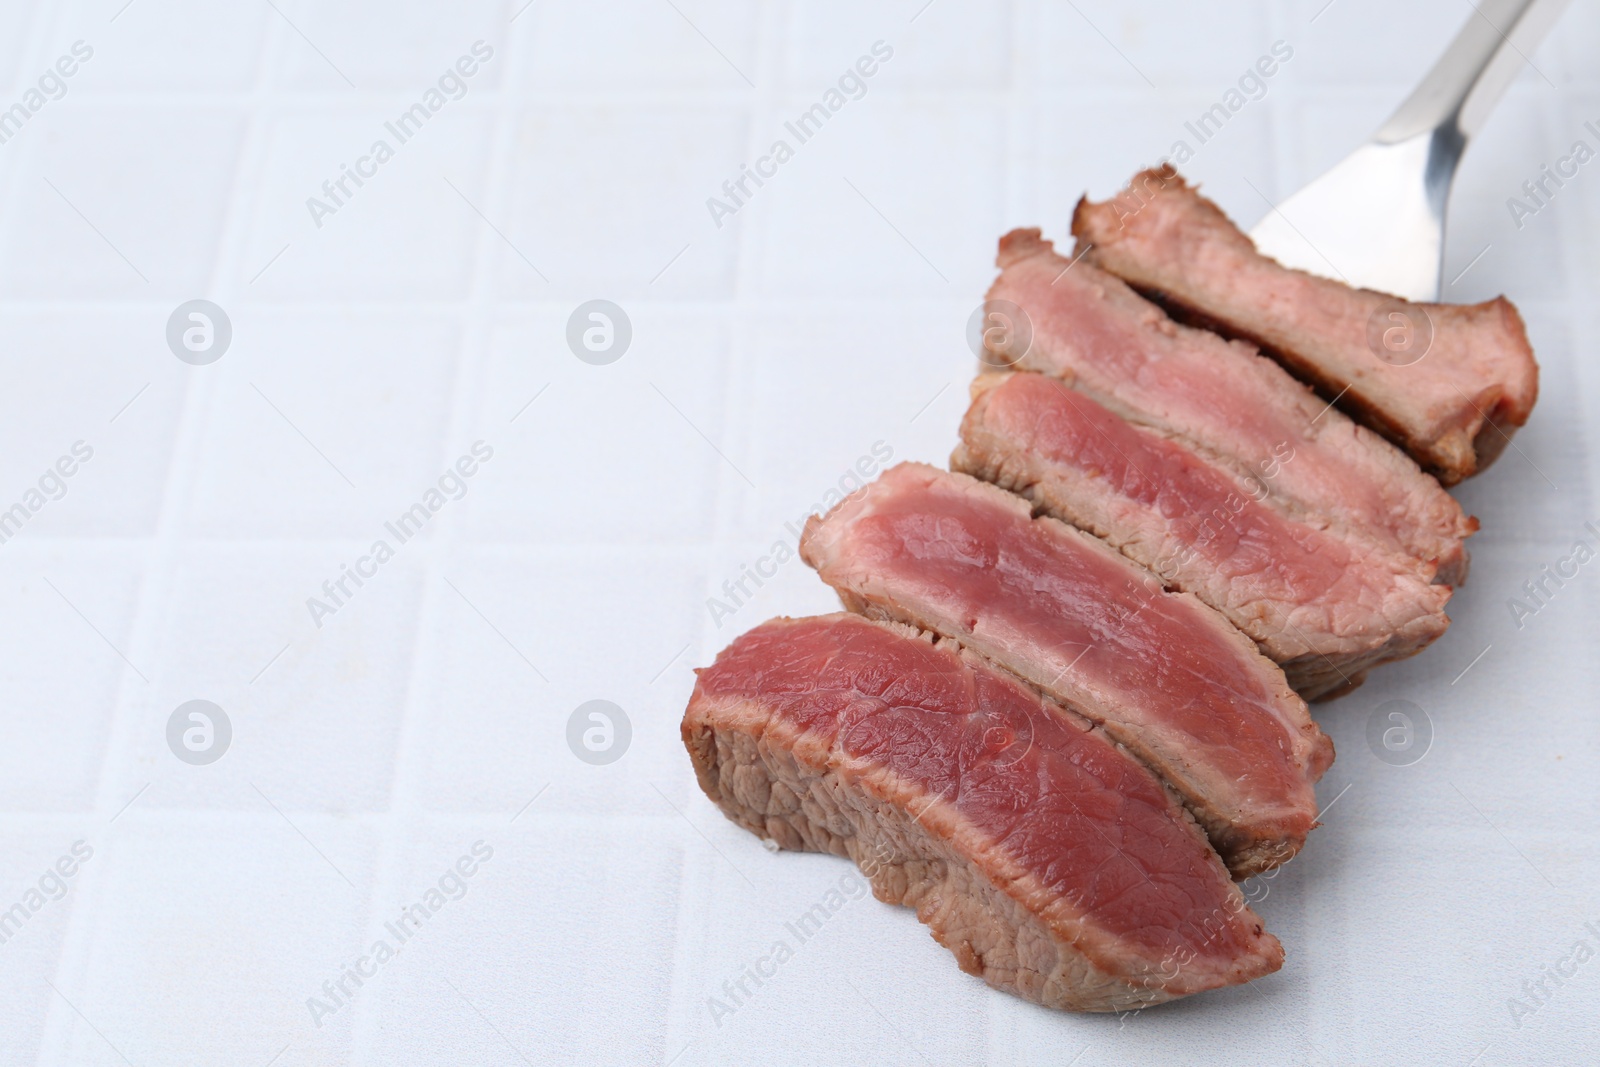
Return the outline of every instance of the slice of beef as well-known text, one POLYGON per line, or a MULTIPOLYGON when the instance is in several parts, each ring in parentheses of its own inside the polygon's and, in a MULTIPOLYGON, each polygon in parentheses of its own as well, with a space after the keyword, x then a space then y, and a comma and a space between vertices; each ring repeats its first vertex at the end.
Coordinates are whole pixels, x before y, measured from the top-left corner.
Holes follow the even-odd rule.
POLYGON ((1101 731, 967 653, 905 627, 839 615, 768 621, 737 640, 699 675, 681 729, 702 789, 736 823, 786 848, 833 853, 856 861, 882 901, 910 906, 965 969, 993 986, 1053 1008, 1080 1011, 1126 1010, 1257 978, 1281 967, 1282 948, 1249 907, 1194 822, 1154 776, 1101 731))
POLYGON ((994 366, 1010 364, 1062 378, 1125 419, 1175 436, 1253 480, 1314 524, 1327 518, 1384 539, 1435 569, 1434 581, 1454 585, 1466 577, 1467 555, 1463 540, 1477 528, 1439 484, 1387 441, 1350 420, 1244 341, 1226 341, 1211 332, 1180 325, 1118 278, 1083 260, 1073 262, 1060 257, 1035 229, 1013 231, 1001 240, 998 260, 1002 272, 988 293, 991 309, 1001 300, 1022 308, 1031 327, 1031 341, 1022 353, 1023 334, 1012 334, 1006 347, 987 356, 994 366))
POLYGON ((1033 518, 1026 500, 964 475, 909 462, 897 466, 804 529, 800 552, 851 609, 935 631, 978 652, 1104 728, 1175 787, 1236 876, 1243 878, 1292 858, 1315 823, 1314 783, 1332 759, 1332 748, 1278 668, 1224 618, 1189 594, 1167 592, 1151 574, 1093 537, 1052 518, 1033 518))
POLYGON ((1142 171, 1119 197, 1097 204, 1080 200, 1073 218, 1073 233, 1097 264, 1225 333, 1252 341, 1404 449, 1448 486, 1488 466, 1526 421, 1537 397, 1538 371, 1520 314, 1504 297, 1476 305, 1417 304, 1291 269, 1258 253, 1249 237, 1171 169, 1142 171))
POLYGON ((1353 689, 1372 666, 1413 655, 1445 631, 1450 587, 1432 584, 1414 559, 1359 534, 1331 525, 1313 525, 1280 510, 1257 486, 1177 441, 1130 423, 1055 378, 1022 372, 987 375, 977 381, 951 467, 1026 496, 1039 509, 1099 536, 1174 588, 1193 593, 1257 642, 1263 653, 1282 666, 1292 686, 1308 701, 1353 689))

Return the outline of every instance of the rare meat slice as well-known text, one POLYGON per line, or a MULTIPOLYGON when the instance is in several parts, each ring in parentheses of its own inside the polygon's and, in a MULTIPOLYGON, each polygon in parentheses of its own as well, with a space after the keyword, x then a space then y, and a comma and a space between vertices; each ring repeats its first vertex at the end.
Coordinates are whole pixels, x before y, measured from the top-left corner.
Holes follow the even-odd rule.
POLYGON ((1432 584, 1414 559, 1356 533, 1303 522, 1277 508, 1257 486, 1175 440, 1131 424, 1056 378, 1024 373, 985 375, 975 385, 951 467, 1021 494, 1048 513, 1095 534, 1150 570, 1167 586, 1193 593, 1257 642, 1263 653, 1282 666, 1292 686, 1308 701, 1353 689, 1372 666, 1413 655, 1446 630, 1449 587, 1432 584))
POLYGON ((800 552, 851 609, 933 630, 978 652, 1104 728, 1171 784, 1193 812, 1234 874, 1241 878, 1291 859, 1315 824, 1314 783, 1332 758, 1332 749, 1276 666, 1224 618, 1189 594, 1167 592, 1154 576, 1093 537, 1052 518, 1033 518, 1026 500, 969 477, 910 462, 896 466, 827 514, 807 522, 800 552))
POLYGON ((733 821, 783 847, 844 855, 859 864, 880 900, 910 906, 966 970, 998 988, 1053 1008, 1080 1011, 1122 1011, 1253 979, 1279 969, 1283 948, 1263 927, 1189 815, 1153 775, 1100 730, 956 647, 897 625, 837 616, 769 621, 736 640, 699 677, 681 727, 701 788, 733 821))
MULTIPOLYGON (((1364 530, 1436 569, 1434 580, 1454 586, 1466 576, 1467 556, 1463 540, 1477 527, 1438 483, 1389 443, 1332 408, 1245 342, 1226 342, 1211 332, 1179 325, 1119 279, 1085 260, 1074 263, 1057 255, 1037 230, 1016 230, 1001 239, 999 261, 1002 272, 988 293, 991 309, 1001 300, 1022 308, 1032 329, 1026 352, 992 351, 988 360, 1061 377, 1126 419, 1178 437, 1250 478, 1314 523, 1331 518, 1347 528, 1364 530)), ((1021 347, 1021 335, 1012 335, 1010 346, 1021 347)))
POLYGON ((1537 396, 1537 368, 1520 315, 1504 297, 1476 305, 1417 304, 1288 268, 1258 253, 1250 238, 1171 169, 1144 171, 1118 198, 1098 204, 1079 201, 1072 230, 1097 264, 1204 322, 1255 343, 1395 442, 1448 485, 1487 467, 1528 418, 1537 396))

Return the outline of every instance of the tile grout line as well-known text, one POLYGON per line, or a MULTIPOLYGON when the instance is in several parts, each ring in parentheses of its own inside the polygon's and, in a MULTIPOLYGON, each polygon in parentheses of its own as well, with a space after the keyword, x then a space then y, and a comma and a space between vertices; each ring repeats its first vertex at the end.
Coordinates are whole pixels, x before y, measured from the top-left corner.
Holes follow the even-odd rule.
MULTIPOLYGON (((469 493, 465 509, 445 511, 430 536, 418 565, 421 577, 410 663, 382 823, 365 921, 367 938, 382 938, 388 900, 405 900, 416 890, 406 882, 408 850, 418 828, 428 817, 422 794, 427 785, 428 731, 434 726, 441 656, 446 646, 442 619, 453 609, 445 584, 463 520, 470 520, 479 498, 469 493)), ((472 273, 464 295, 450 303, 458 329, 451 409, 437 449, 440 471, 471 445, 468 436, 478 430, 497 452, 510 446, 502 425, 480 421, 485 381, 493 356, 496 304, 494 293, 502 268, 500 238, 486 220, 473 219, 472 273)), ((494 102, 482 186, 476 194, 486 213, 507 228, 512 224, 512 159, 520 113, 514 103, 526 53, 517 44, 531 30, 506 23, 499 39, 484 37, 502 58, 500 89, 494 102)), ((385 1004, 379 997, 358 999, 351 1028, 351 1067, 369 1063, 385 1004)), ((451 825, 469 825, 488 821, 478 813, 450 813, 446 818, 451 825)), ((441 204, 453 211, 462 207, 450 195, 441 181, 441 204)))
MULTIPOLYGON (((84 878, 78 886, 60 943, 49 968, 52 983, 75 991, 78 985, 67 976, 84 972, 88 955, 87 936, 81 929, 93 923, 89 915, 95 899, 94 890, 103 879, 84 878)), ((65 1051, 79 1024, 77 1015, 57 996, 48 994, 39 1036, 38 1060, 65 1062, 65 1051)), ((42 67, 49 43, 58 24, 66 19, 61 10, 36 1, 29 19, 27 45, 20 51, 18 71, 42 67)), ((17 193, 19 185, 38 152, 37 137, 26 139, 15 165, 0 169, 0 192, 7 194, 0 210, 0 221, 8 234, 25 198, 17 193)), ((113 810, 107 805, 105 780, 115 746, 115 723, 131 673, 123 666, 113 688, 112 707, 105 716, 111 727, 95 776, 92 817, 113 810)), ((135 591, 134 606, 130 616, 130 635, 144 592, 142 574, 135 591)), ((130 555, 149 555, 147 551, 130 555)))
MULTIPOLYGON (((744 460, 753 453, 751 376, 735 354, 755 345, 748 314, 753 286, 752 276, 769 236, 765 212, 741 212, 735 223, 732 292, 718 304, 724 317, 719 421, 722 441, 744 460)), ((701 875, 718 861, 700 842, 691 840, 681 846, 673 930, 671 978, 667 992, 662 1063, 682 1054, 680 1050, 704 1045, 704 1029, 695 1025, 702 1006, 696 989, 692 989, 694 932, 703 928, 703 911, 694 905, 708 880, 701 875)), ((744 132, 741 163, 754 161, 768 147, 761 119, 775 113, 776 85, 783 77, 785 30, 795 16, 791 0, 758 5, 750 70, 756 88, 743 94, 744 132)), ((705 560, 701 589, 709 590, 717 581, 738 540, 733 533, 744 525, 758 505, 759 491, 750 489, 726 464, 718 464, 712 506, 713 518, 701 558, 705 560)), ((691 642, 704 648, 707 618, 696 610, 691 642)), ((730 235, 714 230, 713 240, 727 240, 730 235)), ((707 223, 698 219, 696 233, 703 232, 707 223)))
MULTIPOLYGON (((200 463, 200 448, 219 389, 216 372, 179 364, 175 357, 167 373, 187 376, 162 486, 154 533, 139 548, 138 590, 128 626, 127 648, 134 660, 145 659, 156 673, 162 626, 169 615, 177 565, 178 529, 190 499, 200 463)), ((122 806, 120 767, 131 764, 139 750, 140 727, 161 690, 159 672, 152 682, 135 686, 124 671, 110 715, 106 751, 97 774, 95 818, 122 806)), ((99 924, 98 903, 114 871, 108 847, 100 864, 86 872, 63 939, 56 970, 56 982, 68 990, 83 992, 74 977, 85 977, 93 958, 93 932, 99 924)), ((213 247, 206 296, 217 296, 227 310, 229 232, 240 209, 247 150, 255 133, 258 105, 251 104, 245 116, 246 130, 236 155, 222 222, 213 247)), ((71 1019, 53 1007, 41 1041, 40 1058, 66 1057, 75 1027, 71 1019)), ((149 344, 158 351, 164 347, 164 337, 154 333, 149 344)), ((258 57, 272 46, 271 30, 258 49, 258 57)), ((259 88, 249 98, 259 101, 259 88)))
MULTIPOLYGON (((375 902, 380 899, 378 892, 396 883, 395 872, 404 870, 405 832, 408 826, 414 828, 413 812, 426 816, 422 799, 427 782, 426 774, 428 759, 426 752, 427 729, 431 724, 426 706, 428 687, 424 682, 431 682, 436 676, 442 647, 427 626, 439 613, 438 606, 442 601, 435 598, 433 591, 441 571, 450 565, 451 554, 456 545, 457 523, 466 531, 471 531, 473 510, 462 508, 459 513, 453 510, 440 517, 440 528, 429 542, 417 545, 422 581, 411 647, 416 651, 403 694, 393 765, 384 769, 389 775, 389 802, 385 810, 378 813, 379 821, 372 831, 374 836, 379 837, 378 862, 374 864, 373 893, 368 899, 367 925, 374 926, 375 902)), ((481 403, 493 361, 492 347, 496 323, 488 320, 488 312, 499 313, 509 307, 515 315, 546 302, 514 302, 496 300, 493 294, 493 284, 497 277, 495 265, 501 257, 492 237, 479 229, 475 234, 472 274, 464 297, 439 305, 441 313, 454 316, 459 321, 464 316, 471 316, 468 324, 453 335, 458 361, 455 367, 449 411, 440 448, 443 454, 454 454, 461 446, 461 440, 451 440, 448 435, 456 432, 458 423, 465 418, 470 425, 475 403, 481 403)), ((170 592, 176 583, 170 579, 181 562, 169 558, 175 542, 187 548, 192 543, 173 534, 175 526, 180 529, 184 506, 190 504, 195 491, 195 472, 203 468, 203 461, 189 459, 192 451, 180 458, 175 451, 179 440, 204 439, 217 391, 214 375, 210 375, 211 389, 198 392, 199 406, 196 410, 196 386, 192 381, 186 390, 179 416, 179 427, 174 436, 174 454, 169 457, 155 536, 127 550, 129 557, 143 556, 148 560, 160 559, 165 565, 161 577, 167 581, 165 585, 148 585, 144 579, 155 573, 153 569, 139 581, 128 626, 129 634, 145 634, 142 624, 150 617, 161 621, 170 607, 170 592), (145 596, 151 587, 166 595, 153 598, 147 613, 145 596), (169 519, 169 508, 175 508, 178 518, 169 519), (178 478, 180 465, 188 480, 178 478)), ((748 284, 753 269, 746 253, 746 241, 758 244, 754 239, 766 230, 750 221, 747 230, 740 229, 739 249, 734 258, 734 284, 732 297, 716 300, 663 300, 658 303, 675 307, 692 306, 723 311, 731 320, 725 328, 728 339, 728 349, 723 362, 726 374, 720 400, 725 433, 731 437, 734 450, 742 443, 731 431, 730 421, 738 418, 734 398, 746 398, 753 376, 742 371, 740 362, 733 358, 744 338, 756 334, 751 308, 760 303, 759 298, 751 293, 748 284)), ((235 240, 242 246, 247 247, 250 233, 247 225, 239 220, 249 217, 248 209, 238 206, 241 200, 248 204, 239 187, 254 185, 240 180, 242 162, 250 158, 247 151, 256 135, 256 124, 269 129, 279 119, 284 110, 274 102, 262 99, 260 86, 266 82, 272 67, 264 61, 257 73, 257 88, 252 94, 253 104, 249 119, 251 131, 241 142, 234 174, 234 191, 228 202, 223 228, 216 241, 216 257, 213 262, 213 277, 222 271, 228 260, 222 251, 232 247, 235 240)), ((507 76, 505 90, 483 96, 489 105, 476 120, 492 122, 496 134, 485 169, 485 207, 493 218, 510 218, 510 209, 505 203, 494 207, 494 194, 509 187, 510 176, 501 174, 503 140, 507 135, 514 136, 520 111, 515 92, 516 81, 507 76)), ((115 771, 116 764, 110 756, 114 747, 121 756, 123 748, 137 752, 137 733, 133 733, 138 719, 126 705, 125 693, 129 691, 125 671, 116 687, 116 697, 109 717, 111 728, 96 780, 95 813, 109 801, 126 799, 115 792, 115 783, 107 780, 115 771), (127 729, 120 725, 125 717, 130 721, 127 729)), ((679 966, 685 958, 691 961, 699 958, 687 947, 686 933, 703 928, 703 920, 697 921, 687 905, 690 866, 694 859, 688 847, 682 850, 684 862, 679 869, 678 913, 676 917, 673 976, 665 1025, 669 1034, 673 1023, 677 1021, 679 966)), ((1289 122, 1281 110, 1301 98, 1321 98, 1326 95, 1317 87, 1303 89, 1297 97, 1293 89, 1282 97, 1274 99, 1271 126, 1276 142, 1268 163, 1279 177, 1286 173, 1286 160, 1292 154, 1291 147, 1279 136, 1289 122)), ((1007 189, 1007 200, 1016 203, 1013 187, 1018 181, 1016 173, 1030 165, 1021 145, 1032 145, 1037 139, 1040 128, 1036 122, 1012 131, 1017 143, 1008 138, 1006 158, 1014 169, 1010 179, 1002 178, 1002 188, 1007 189)), ((71 921, 58 958, 58 967, 66 959, 68 946, 79 944, 72 938, 86 936, 76 929, 80 923, 79 912, 92 932, 94 925, 88 917, 91 912, 98 915, 88 904, 96 899, 96 894, 90 893, 75 903, 71 921)), ((683 551, 699 553, 715 560, 720 547, 739 543, 740 538, 724 536, 723 522, 726 512, 719 506, 709 544, 699 543, 686 546, 683 551)), ((362 1001, 355 1020, 361 1040, 351 1042, 357 1056, 365 1057, 371 1022, 380 1016, 377 996, 362 1001)), ((1565 312, 1572 337, 1577 337, 1579 328, 1585 317, 1578 305, 1578 295, 1576 291, 1559 301, 1565 312)), ((1577 252, 1576 243, 1563 233, 1559 239, 1569 277, 1575 281, 1585 277, 1587 272, 1573 269, 1577 252)), ((758 41, 758 54, 765 55, 770 30, 781 40, 782 33, 774 31, 773 9, 764 6, 758 41)), ((722 471, 717 500, 724 502, 736 497, 751 498, 738 485, 727 483, 728 472, 722 471)), ((174 810, 159 810, 143 815, 169 834, 174 824, 174 810)), ((701 1007, 691 996, 684 1002, 683 1017, 686 1023, 704 1022, 704 1016, 696 1014, 701 1007)), ((996 1018, 994 1005, 1015 1009, 1014 1002, 991 997, 990 1019, 996 1018)), ((469 823, 479 817, 475 811, 449 815, 462 823, 469 823)), ((1009 106, 1017 107, 1017 75, 1013 71, 1009 106)), ((30 25, 36 27, 42 23, 53 23, 53 19, 43 15, 41 8, 30 25)), ((711 633, 702 611, 695 632, 702 634, 711 633)), ((1277 27, 1288 14, 1274 5, 1271 9, 1277 27)), ((496 546, 510 551, 518 547, 514 538, 506 538, 496 546)), ((268 310, 275 312, 296 306, 293 302, 273 303, 268 310)), ((104 887, 99 883, 109 877, 102 874, 100 881, 93 881, 85 888, 101 890, 99 896, 104 896, 104 887)), ((680 1041, 669 1038, 665 1052, 669 1055, 679 1048, 680 1041)), ((742 433, 751 434, 751 418, 740 419, 742 433)), ((506 62, 509 68, 515 54, 508 37, 506 62)), ((68 1018, 69 1027, 63 1032, 69 1037, 79 1032, 68 1018)), ((715 580, 723 576, 714 565, 707 576, 715 580)), ((42 1039, 41 1057, 51 1050, 48 1040, 42 1039)), ((753 67, 759 85, 766 86, 771 80, 759 77, 759 72, 753 67)), ((401 896, 411 891, 410 884, 398 884, 401 896)), ((237 275, 223 274, 222 283, 226 286, 237 275)), ((319 306, 330 307, 347 303, 342 301, 329 301, 319 306)), ((923 20, 939 15, 939 8, 934 7, 923 20)), ((490 418, 486 427, 491 432, 499 431, 490 418)), ((155 747, 159 757, 164 761, 165 756, 159 744, 155 747)), ((155 626, 153 640, 159 640, 160 626, 155 626)), ((749 131, 754 135, 756 119, 753 115, 749 131)), ((819 301, 807 300, 799 303, 812 307, 819 301)), ((729 558, 734 549, 726 548, 722 558, 729 558)), ((62 1044, 56 1054, 65 1056, 66 1045, 62 1044)), ((1014 21, 1011 30, 1014 39, 1019 31, 1014 21)), ((399 306, 408 302, 394 301, 388 306, 399 306)), ((176 368, 187 374, 205 373, 176 368)), ((136 6, 128 17, 133 17, 140 12, 136 6)), ((46 1024, 45 1039, 53 1032, 46 1024)), ((668 815, 663 818, 670 824, 675 817, 668 815)), ((63 988, 71 992, 73 987, 63 982, 63 988)), ((59 1005, 51 1010, 52 1016, 60 1011, 59 1005)), ((748 450, 752 441, 744 440, 743 444, 748 450)), ((225 816, 238 816, 233 812, 221 812, 225 816)), ((464 533, 462 540, 470 540, 470 533, 464 533)), ((1284 182, 1279 179, 1277 188, 1281 191, 1284 182)), ((1011 1022, 1015 1024, 1017 1017, 1013 1010, 1011 1022)), ((479 543, 472 540, 472 548, 476 550, 479 543)), ((268 51, 264 44, 260 56, 268 51)), ((695 1028, 691 1025, 688 1032, 695 1033, 695 1028)), ((13 167, 12 172, 20 171, 21 167, 13 167)), ((536 25, 530 16, 528 24, 536 25)), ((136 647, 130 640, 130 651, 136 647)), ((692 1061, 698 1057, 690 1057, 685 1063, 692 1061)), ((477 501, 465 502, 470 506, 477 501)))

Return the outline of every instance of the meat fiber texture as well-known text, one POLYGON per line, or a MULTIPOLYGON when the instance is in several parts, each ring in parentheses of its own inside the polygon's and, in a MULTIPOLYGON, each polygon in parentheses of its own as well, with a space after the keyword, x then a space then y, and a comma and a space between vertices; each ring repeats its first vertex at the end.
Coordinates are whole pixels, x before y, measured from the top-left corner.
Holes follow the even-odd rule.
POLYGON ((904 627, 843 615, 769 621, 738 639, 699 675, 681 729, 702 789, 731 820, 783 847, 849 856, 867 875, 879 900, 911 907, 966 971, 999 988, 1049 1007, 1077 1011, 1123 1011, 1253 979, 1280 968, 1283 948, 1251 910, 1193 820, 1156 778, 1102 731, 951 645, 904 627))
POLYGON ((1371 667, 1415 654, 1445 631, 1450 587, 1431 584, 1415 560, 1353 531, 1307 523, 1279 508, 1258 486, 1168 436, 1131 424, 1056 378, 1023 372, 984 375, 975 385, 951 467, 1020 494, 1047 513, 1097 535, 1152 572, 1168 587, 1193 593, 1257 642, 1263 653, 1282 666, 1291 685, 1307 700, 1337 695, 1356 686, 1371 667))
POLYGON ((1095 263, 1204 323, 1258 345, 1397 444, 1448 486, 1487 467, 1528 419, 1538 393, 1538 370, 1520 314, 1505 297, 1474 305, 1415 303, 1285 267, 1262 254, 1225 214, 1171 169, 1142 171, 1118 197, 1098 204, 1081 199, 1073 217, 1073 233, 1095 263))
POLYGON ((1418 559, 1440 584, 1457 585, 1466 577, 1468 559, 1464 541, 1477 527, 1439 483, 1387 441, 1329 405, 1245 341, 1227 341, 1210 332, 1181 325, 1118 278, 1083 260, 1074 263, 1058 255, 1037 229, 1015 230, 1001 239, 998 261, 1002 271, 988 293, 990 310, 1020 307, 1027 326, 985 357, 991 366, 1031 370, 1059 377, 1128 421, 1173 436, 1252 481, 1308 524, 1334 523, 1364 532, 1418 559))
POLYGON ((1285 863, 1299 850, 1316 820, 1315 782, 1332 759, 1332 748, 1278 668, 1224 618, 1189 594, 1167 592, 1155 577, 1097 539, 1052 518, 1033 518, 1026 500, 965 475, 909 462, 892 468, 827 514, 807 522, 800 554, 853 610, 914 625, 959 641, 1100 726, 1162 776, 1181 795, 1237 878, 1285 863))

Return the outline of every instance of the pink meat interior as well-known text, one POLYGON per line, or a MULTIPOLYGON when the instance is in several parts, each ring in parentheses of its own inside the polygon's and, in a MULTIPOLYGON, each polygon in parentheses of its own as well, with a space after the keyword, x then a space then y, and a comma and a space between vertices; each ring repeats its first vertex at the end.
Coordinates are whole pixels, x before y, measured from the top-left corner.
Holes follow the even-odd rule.
POLYGON ((918 791, 951 803, 976 834, 975 847, 997 850, 1025 868, 1051 894, 1156 965, 1185 948, 1198 958, 1225 962, 1251 952, 1258 932, 1236 919, 1238 905, 1222 868, 1173 800, 1146 769, 1081 720, 1052 708, 1019 684, 950 651, 857 618, 838 617, 767 623, 734 642, 698 679, 703 696, 756 702, 776 718, 832 747, 846 768, 883 767, 918 791))

